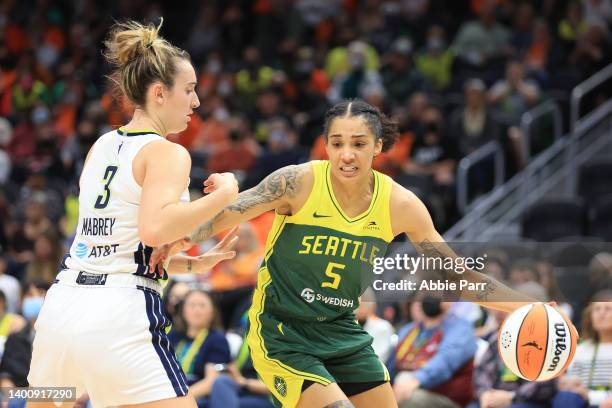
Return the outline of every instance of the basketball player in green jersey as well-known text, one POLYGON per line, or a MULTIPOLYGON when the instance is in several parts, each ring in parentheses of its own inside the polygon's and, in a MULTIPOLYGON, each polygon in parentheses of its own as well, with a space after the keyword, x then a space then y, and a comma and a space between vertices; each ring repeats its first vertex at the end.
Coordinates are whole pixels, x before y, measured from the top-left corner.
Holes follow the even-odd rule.
MULTIPOLYGON (((369 407, 397 407, 388 372, 371 347, 372 339, 355 320, 353 311, 358 305, 358 298, 369 283, 362 280, 364 268, 371 271, 374 258, 385 254, 386 246, 397 234, 406 233, 418 250, 428 256, 447 257, 457 256, 443 242, 422 202, 412 193, 371 168, 373 157, 391 147, 397 136, 396 127, 377 109, 362 101, 355 100, 339 103, 327 112, 324 132, 329 161, 318 161, 282 168, 267 176, 258 186, 240 193, 236 201, 221 212, 211 221, 198 228, 189 238, 194 242, 201 242, 214 234, 271 210, 276 210, 276 216, 267 240, 265 259, 261 267, 249 317, 249 331, 247 337, 255 367, 280 406, 306 408, 369 407)), ((486 284, 486 289, 475 298, 462 297, 497 309, 511 311, 531 300, 478 273, 469 271, 461 278, 486 284), (516 303, 491 303, 496 299, 517 299, 516 303)), ((461 276, 449 270, 445 279, 456 280, 461 276)))

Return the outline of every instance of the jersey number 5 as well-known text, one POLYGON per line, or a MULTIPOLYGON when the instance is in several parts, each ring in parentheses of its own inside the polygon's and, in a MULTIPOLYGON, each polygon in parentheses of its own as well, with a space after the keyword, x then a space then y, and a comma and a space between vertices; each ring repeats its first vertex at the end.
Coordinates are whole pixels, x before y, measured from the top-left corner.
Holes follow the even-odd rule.
POLYGON ((103 193, 98 196, 95 203, 94 208, 98 209, 102 209, 106 207, 110 199, 110 195, 111 193, 109 187, 118 169, 118 166, 108 165, 104 173, 104 189, 103 193))
POLYGON ((336 269, 340 269, 344 270, 347 265, 331 262, 329 262, 325 271, 325 275, 333 279, 333 282, 322 282, 321 287, 329 287, 333 289, 338 289, 341 279, 341 275, 333 270, 336 269))

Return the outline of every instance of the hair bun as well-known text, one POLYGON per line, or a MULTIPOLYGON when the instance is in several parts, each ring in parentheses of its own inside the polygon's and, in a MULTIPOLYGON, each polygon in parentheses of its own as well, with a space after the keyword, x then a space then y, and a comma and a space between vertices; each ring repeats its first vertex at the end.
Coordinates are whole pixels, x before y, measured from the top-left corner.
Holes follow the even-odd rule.
POLYGON ((134 21, 130 21, 116 24, 111 31, 108 38, 105 42, 107 49, 105 56, 110 62, 117 66, 121 66, 125 65, 140 55, 146 53, 160 41, 158 34, 163 22, 163 18, 160 18, 160 22, 156 27, 152 24, 144 25, 134 21))

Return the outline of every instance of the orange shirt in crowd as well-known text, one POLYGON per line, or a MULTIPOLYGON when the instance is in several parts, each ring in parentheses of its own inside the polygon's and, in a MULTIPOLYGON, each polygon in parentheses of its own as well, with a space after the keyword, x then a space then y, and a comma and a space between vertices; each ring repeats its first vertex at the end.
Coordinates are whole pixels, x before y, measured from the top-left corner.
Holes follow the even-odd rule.
POLYGON ((268 234, 272 226, 274 219, 275 215, 275 211, 269 211, 249 221, 261 245, 265 246, 268 234))
POLYGON ((5 36, 5 42, 7 49, 9 53, 18 55, 22 53, 30 47, 31 43, 29 38, 24 30, 16 24, 10 23, 6 27, 4 32, 5 36))
POLYGON ((545 69, 549 48, 549 43, 536 42, 531 45, 526 53, 524 61, 530 68, 535 69, 545 69))
POLYGON ((225 261, 215 266, 209 279, 207 280, 215 291, 219 291, 230 290, 246 286, 256 286, 258 271, 264 255, 264 246, 258 245, 257 249, 246 253, 240 254, 232 260, 225 261))
MULTIPOLYGON (((222 148, 225 144, 227 140, 229 132, 227 125, 223 122, 218 121, 213 117, 208 118, 210 119, 204 120, 200 119, 200 125, 188 148, 192 150, 197 150, 210 152, 214 152, 222 148)), ((197 116, 192 114, 192 120, 193 122, 193 116, 197 116)))
POLYGON ((63 144, 69 136, 74 134, 76 128, 76 124, 77 110, 75 106, 71 105, 63 105, 59 106, 55 114, 55 127, 57 131, 61 136, 61 144, 63 144))
POLYGON ((256 157, 252 150, 247 147, 244 143, 239 143, 231 145, 228 143, 225 147, 221 148, 209 157, 206 163, 206 167, 209 172, 215 172, 219 173, 224 172, 229 172, 235 170, 239 170, 248 171, 254 165, 256 157))
POLYGON ((65 36, 63 32, 60 27, 54 26, 49 26, 44 34, 44 42, 51 45, 59 51, 63 50, 65 46, 65 36))
POLYGON ((118 101, 110 90, 100 98, 100 106, 107 114, 107 121, 112 127, 116 128, 125 125, 134 112, 134 108, 127 98, 122 94, 118 101))
POLYGON ((187 127, 183 132, 169 136, 168 139, 181 145, 187 149, 190 150, 194 142, 198 135, 201 131, 203 124, 202 119, 196 114, 192 115, 187 127))

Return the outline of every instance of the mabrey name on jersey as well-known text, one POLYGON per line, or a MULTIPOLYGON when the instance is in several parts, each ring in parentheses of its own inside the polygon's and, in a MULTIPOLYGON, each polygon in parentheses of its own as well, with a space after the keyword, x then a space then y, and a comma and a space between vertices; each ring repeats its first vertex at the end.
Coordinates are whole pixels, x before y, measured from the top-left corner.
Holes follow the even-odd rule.
POLYGON ((104 217, 84 218, 82 226, 81 235, 86 236, 109 236, 113 234, 113 227, 116 221, 116 218, 104 217))

